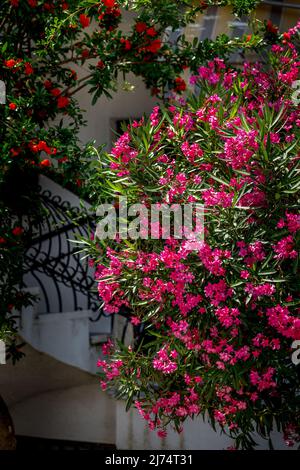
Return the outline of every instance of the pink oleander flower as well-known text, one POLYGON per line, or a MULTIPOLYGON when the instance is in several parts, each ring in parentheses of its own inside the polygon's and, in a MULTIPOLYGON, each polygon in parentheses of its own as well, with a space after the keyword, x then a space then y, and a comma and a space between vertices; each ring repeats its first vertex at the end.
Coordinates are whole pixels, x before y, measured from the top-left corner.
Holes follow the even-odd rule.
POLYGON ((290 314, 288 307, 278 305, 275 307, 267 308, 266 312, 269 324, 285 337, 296 339, 300 339, 300 317, 295 317, 290 314))
POLYGON ((245 286, 245 291, 251 294, 254 300, 257 300, 259 297, 264 296, 270 296, 274 294, 276 290, 275 286, 273 284, 267 283, 255 286, 253 284, 249 283, 245 286))
POLYGON ((251 384, 257 388, 260 391, 276 387, 276 383, 273 379, 273 376, 275 372, 275 369, 271 367, 270 366, 264 374, 259 374, 257 371, 253 370, 250 373, 250 380, 251 384))
POLYGON ((197 143, 191 144, 190 144, 186 141, 181 145, 181 149, 185 157, 192 163, 194 163, 196 159, 201 158, 203 155, 203 151, 197 143))
POLYGON ((215 419, 223 426, 225 426, 226 422, 226 418, 225 414, 217 410, 215 410, 214 415, 215 419))
POLYGON ((240 273, 240 277, 243 279, 248 279, 250 275, 250 273, 246 270, 242 270, 240 273))
POLYGON ((176 359, 177 355, 176 351, 172 352, 168 355, 167 351, 164 349, 160 349, 162 350, 158 351, 156 356, 153 360, 153 367, 158 370, 165 374, 170 374, 176 371, 177 367, 178 367, 177 363, 171 360, 170 357, 174 356, 174 354, 176 359))
POLYGON ((254 263, 264 260, 266 255, 265 256, 265 251, 262 242, 258 241, 248 245, 243 241, 240 241, 236 243, 239 248, 239 254, 244 260, 247 266, 251 267, 254 263))
POLYGON ((202 197, 205 204, 205 205, 210 206, 216 206, 218 205, 225 208, 230 207, 232 206, 233 196, 234 198, 234 193, 227 193, 224 191, 220 191, 218 192, 211 189, 207 189, 209 190, 204 190, 202 193, 202 197))
POLYGON ((294 248, 294 240, 292 235, 290 235, 280 240, 277 244, 273 245, 273 248, 276 253, 275 258, 280 259, 293 259, 297 257, 298 255, 297 251, 294 248))
POLYGON ((232 326, 235 325, 239 325, 240 321, 238 317, 240 316, 240 312, 237 308, 233 308, 223 307, 215 310, 215 314, 219 320, 221 324, 227 328, 232 326))
POLYGON ((222 302, 226 302, 227 298, 232 297, 233 293, 233 289, 229 288, 224 280, 221 280, 217 283, 208 283, 204 289, 205 295, 210 298, 212 305, 217 306, 222 302))
POLYGON ((300 230, 300 214, 295 214, 287 212, 286 213, 286 218, 287 222, 286 223, 288 230, 291 234, 293 234, 300 230))

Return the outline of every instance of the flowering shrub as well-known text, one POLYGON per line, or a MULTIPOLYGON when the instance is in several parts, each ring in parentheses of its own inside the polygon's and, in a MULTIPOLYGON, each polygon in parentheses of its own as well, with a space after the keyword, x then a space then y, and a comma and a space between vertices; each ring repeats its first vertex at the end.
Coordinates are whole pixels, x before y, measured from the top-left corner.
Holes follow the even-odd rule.
POLYGON ((82 113, 70 91, 78 87, 78 79, 76 73, 69 67, 64 44, 69 49, 71 43, 80 32, 69 28, 63 41, 57 43, 57 49, 49 54, 40 43, 48 24, 56 18, 63 17, 68 6, 66 2, 59 2, 49 10, 49 2, 21 1, 1 1, 0 12, 1 31, 0 38, 0 79, 5 85, 5 99, 1 95, 0 114, 0 138, 1 142, 0 171, 0 336, 4 341, 15 359, 21 355, 16 348, 14 339, 15 327, 13 309, 18 309, 34 300, 22 287, 23 255, 31 240, 32 234, 29 228, 41 222, 41 214, 38 202, 38 176, 40 172, 53 173, 53 169, 57 168, 57 175, 63 175, 66 183, 71 180, 72 185, 80 184, 79 168, 84 168, 84 161, 90 151, 80 145, 77 135, 79 128, 83 123, 82 113), (65 117, 69 118, 68 124, 63 123, 65 117))
POLYGON ((218 57, 201 66, 191 79, 198 87, 198 95, 172 102, 166 107, 156 107, 148 120, 133 123, 118 141, 101 170, 102 180, 98 187, 111 188, 111 197, 125 194, 130 202, 179 204, 198 202, 205 206, 204 239, 191 250, 186 239, 124 240, 117 235, 115 240, 100 241, 91 242, 91 249, 95 260, 99 294, 107 312, 113 314, 125 307, 133 325, 144 324, 144 337, 138 345, 127 347, 109 342, 103 349, 109 360, 100 360, 102 389, 112 388, 134 405, 151 429, 157 429, 160 436, 165 436, 167 423, 172 423, 179 432, 188 417, 207 416, 213 428, 217 424, 234 439, 236 448, 252 448, 255 444, 251 433, 255 431, 268 438, 275 423, 284 434, 288 446, 299 440, 299 371, 291 360, 293 340, 300 339, 299 254, 300 241, 299 180, 300 163, 299 142, 300 111, 293 97, 292 85, 299 77, 299 62, 298 48, 300 24, 278 38, 277 44, 273 45, 266 63, 244 63, 241 70, 228 66, 218 57))
MULTIPOLYGON (((136 17, 129 31, 125 35, 121 25, 123 9, 131 6, 127 0, 102 0, 98 2, 87 0, 2 0, 0 7, 0 81, 6 85, 6 104, 1 99, 0 110, 0 136, 1 144, 0 167, 0 338, 4 338, 2 331, 12 330, 13 321, 10 313, 13 307, 20 308, 23 299, 26 305, 30 298, 20 289, 22 278, 22 255, 32 236, 25 222, 28 218, 38 224, 40 219, 38 204, 38 174, 43 172, 84 195, 86 175, 91 155, 96 153, 90 145, 82 145, 78 137, 78 130, 85 124, 83 115, 74 94, 86 86, 91 94, 93 104, 103 94, 109 97, 116 88, 116 77, 121 73, 125 75, 130 72, 142 77, 147 86, 162 97, 165 89, 185 90, 186 85, 180 75, 187 64, 198 62, 209 55, 213 47, 212 41, 192 45, 183 38, 174 46, 163 34, 167 27, 178 28, 217 1, 183 2, 185 9, 174 8, 175 0, 158 0, 149 6, 148 1, 140 0, 134 3, 136 17), (75 69, 83 66, 89 72, 80 78, 75 69), (20 233, 13 234, 15 227, 20 227, 20 233)), ((225 0, 222 4, 230 4, 237 13, 244 14, 255 5, 255 0, 225 0)), ((219 37, 216 43, 217 50, 230 52, 235 46, 233 41, 225 48, 227 37, 219 37)))

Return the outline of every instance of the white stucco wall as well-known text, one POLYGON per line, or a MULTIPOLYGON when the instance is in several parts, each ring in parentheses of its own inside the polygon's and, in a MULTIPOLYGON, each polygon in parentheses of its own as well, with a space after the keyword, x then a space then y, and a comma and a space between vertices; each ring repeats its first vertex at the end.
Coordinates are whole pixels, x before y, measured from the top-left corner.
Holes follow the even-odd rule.
POLYGON ((31 436, 51 439, 72 440, 84 442, 107 443, 112 445, 115 441, 115 409, 113 400, 106 394, 102 392, 98 384, 97 383, 66 389, 53 391, 34 396, 14 405, 10 408, 10 412, 13 419, 17 435, 31 436))
POLYGON ((108 149, 110 149, 112 140, 115 139, 112 129, 114 120, 118 119, 139 118, 145 113, 150 114, 152 109, 157 102, 156 98, 151 97, 150 90, 146 89, 141 79, 130 74, 127 79, 131 84, 135 85, 135 90, 131 92, 122 90, 123 79, 119 79, 119 91, 113 95, 112 101, 102 96, 94 106, 91 106, 91 96, 85 89, 78 94, 77 97, 82 108, 86 110, 85 117, 89 125, 81 130, 80 137, 83 143, 96 139, 97 145, 106 144, 108 149))
MULTIPOLYGON (((38 314, 36 310, 36 306, 29 306, 22 310, 19 325, 19 333, 23 340, 24 340, 38 351, 45 353, 49 356, 58 360, 65 364, 73 366, 93 374, 97 373, 97 362, 101 354, 101 347, 98 345, 90 345, 90 328, 91 324, 90 318, 94 312, 88 311, 79 311, 71 312, 38 314)), ((107 339, 108 335, 102 334, 96 338, 101 338, 104 343, 107 339)), ((38 296, 40 291, 36 288, 30 291, 38 296)))
POLYGON ((99 384, 99 379, 94 375, 64 363, 27 345, 23 349, 26 356, 14 366, 10 360, 6 365, 0 365, 0 392, 11 413, 17 435, 31 436, 52 439, 73 440, 77 441, 114 444, 115 440, 115 401, 102 391, 99 384))
MULTIPOLYGON (((93 140, 96 140, 97 145, 105 144, 108 151, 111 147, 111 142, 115 135, 112 131, 113 121, 117 119, 140 118, 144 113, 149 114, 157 102, 157 98, 151 96, 150 90, 146 89, 142 79, 131 74, 126 75, 125 80, 135 87, 133 91, 124 91, 124 83, 123 74, 121 73, 118 79, 118 92, 111 92, 113 99, 108 99, 103 95, 94 106, 91 105, 92 95, 88 93, 88 87, 81 90, 75 95, 82 109, 86 111, 84 115, 87 122, 87 127, 83 128, 80 133, 80 137, 83 143, 93 140)), ((123 11, 123 20, 120 26, 121 30, 125 33, 129 32, 135 14, 123 11)), ((89 74, 88 61, 81 68, 74 66, 79 78, 81 78, 89 74)), ((87 31, 91 31, 95 27, 92 23, 87 31)))
POLYGON ((151 431, 147 426, 136 410, 132 409, 128 412, 125 411, 125 406, 123 401, 118 401, 116 407, 116 444, 118 449, 128 449, 141 450, 139 449, 160 450, 167 449, 180 450, 203 449, 203 450, 227 448, 231 444, 231 440, 225 436, 221 436, 215 433, 207 424, 203 423, 199 420, 195 421, 190 421, 183 432, 179 434, 169 428, 168 433, 166 438, 162 439, 158 437, 155 431, 151 431))
MULTIPOLYGON (((135 409, 125 412, 125 401, 118 401, 116 405, 116 445, 118 449, 125 449, 142 450, 142 449, 153 450, 225 450, 229 447, 234 445, 234 441, 224 434, 219 431, 215 432, 207 422, 203 422, 203 419, 200 417, 193 420, 189 419, 185 422, 182 433, 178 434, 170 427, 167 428, 167 434, 166 438, 162 439, 158 437, 155 431, 151 431, 135 409)), ((271 435, 273 445, 275 450, 296 450, 296 445, 294 448, 290 448, 285 445, 282 434, 274 431, 271 435)), ((258 445, 256 450, 265 450, 269 449, 268 442, 254 433, 253 438, 258 445)))

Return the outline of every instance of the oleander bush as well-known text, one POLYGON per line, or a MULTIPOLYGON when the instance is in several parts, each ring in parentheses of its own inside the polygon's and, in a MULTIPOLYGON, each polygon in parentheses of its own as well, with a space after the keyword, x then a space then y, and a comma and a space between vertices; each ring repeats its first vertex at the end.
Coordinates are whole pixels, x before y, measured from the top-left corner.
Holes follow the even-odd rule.
POLYGON ((113 315, 125 308, 132 325, 143 325, 144 337, 129 347, 111 341, 103 347, 108 360, 99 360, 102 389, 112 389, 118 397, 126 398, 128 407, 134 405, 150 428, 165 436, 167 424, 172 424, 179 432, 186 419, 203 415, 215 429, 217 425, 235 440, 235 448, 249 449, 255 447, 253 431, 268 439, 273 429, 282 430, 287 446, 299 441, 299 368, 292 360, 293 342, 300 339, 299 255, 300 239, 300 156, 298 95, 293 86, 299 78, 299 25, 280 36, 264 62, 246 63, 236 69, 217 57, 200 66, 191 79, 197 92, 185 99, 172 99, 165 106, 155 107, 149 119, 132 123, 118 141, 110 154, 102 154, 98 174, 99 202, 114 201, 117 208, 119 196, 126 196, 130 203, 157 204, 177 204, 198 203, 204 206, 204 240, 196 240, 191 250, 191 240, 183 238, 134 239, 121 237, 117 232, 115 239, 95 239, 87 242, 96 270, 99 294, 106 311, 113 315))
MULTIPOLYGON (((211 0, 197 2, 168 0, 140 0, 133 2, 125 0, 102 0, 98 2, 90 0, 2 0, 0 7, 0 75, 1 85, 0 108, 0 284, 0 338, 7 339, 14 330, 13 308, 19 309, 33 300, 24 292, 22 284, 23 266, 22 260, 24 252, 30 243, 32 233, 28 228, 40 223, 44 215, 39 206, 38 176, 42 172, 85 197, 89 195, 88 187, 91 159, 96 157, 97 153, 92 144, 80 143, 78 132, 85 125, 84 114, 74 96, 85 87, 90 94, 93 105, 102 95, 111 98, 116 90, 118 77, 124 77, 124 88, 131 91, 132 85, 126 80, 129 72, 141 77, 149 89, 162 98, 168 90, 184 91, 186 86, 181 74, 188 65, 195 69, 196 65, 209 56, 215 47, 223 57, 240 45, 222 35, 215 43, 211 41, 189 43, 183 35, 174 42, 165 33, 167 27, 171 31, 192 21, 196 13, 203 12, 209 6, 220 2, 211 0), (135 16, 127 32, 123 31, 124 9, 133 9, 135 16), (4 97, 3 83, 6 87, 6 103, 4 97), (181 8, 173 8, 180 3, 181 8)), ((237 14, 245 14, 254 7, 257 2, 253 0, 223 0, 221 5, 230 5, 237 14)), ((261 41, 257 37, 248 47, 261 41)))

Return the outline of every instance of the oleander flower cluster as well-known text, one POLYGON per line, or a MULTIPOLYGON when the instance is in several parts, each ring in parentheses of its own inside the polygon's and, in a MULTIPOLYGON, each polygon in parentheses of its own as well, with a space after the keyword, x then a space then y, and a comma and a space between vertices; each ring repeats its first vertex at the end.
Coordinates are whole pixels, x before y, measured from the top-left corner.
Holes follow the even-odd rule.
POLYGON ((217 57, 200 67, 190 82, 196 85, 196 93, 188 98, 172 99, 166 107, 156 107, 148 120, 132 123, 107 157, 106 176, 112 189, 111 196, 126 195, 131 202, 177 204, 196 202, 204 206, 204 239, 191 251, 185 239, 123 240, 119 237, 106 243, 106 248, 94 239, 97 287, 105 309, 111 315, 122 312, 140 332, 134 344, 127 346, 110 342, 103 348, 108 360, 99 360, 102 389, 111 388, 134 405, 149 427, 163 437, 170 422, 180 432, 186 418, 194 418, 200 414, 235 439, 235 448, 252 448, 255 443, 252 436, 253 430, 268 438, 275 424, 284 434, 287 445, 293 445, 299 438, 299 369, 292 362, 292 343, 300 338, 300 290, 299 273, 300 221, 300 166, 299 139, 300 111, 292 84, 299 78, 300 61, 296 45, 299 35, 299 26, 284 34, 279 42, 273 46, 265 63, 244 63, 240 69, 229 66, 217 57))
MULTIPOLYGON (((208 5, 189 6, 187 19, 185 11, 180 8, 173 9, 175 0, 159 0, 149 6, 146 1, 136 5, 135 16, 124 32, 124 7, 134 8, 125 0, 103 0, 96 2, 87 0, 1 0, 0 5, 0 138, 1 144, 0 163, 0 338, 8 344, 8 330, 14 337, 15 329, 15 318, 11 313, 14 308, 18 310, 28 304, 28 295, 21 289, 24 268, 23 263, 24 251, 33 238, 27 223, 36 229, 42 222, 43 216, 38 182, 39 174, 43 173, 87 199, 91 160, 96 156, 95 142, 82 142, 79 135, 80 129, 86 125, 84 113, 75 97, 77 93, 85 88, 92 95, 91 100, 94 105, 101 95, 112 99, 112 93, 117 91, 117 78, 121 71, 123 86, 128 92, 134 88, 125 78, 129 72, 141 77, 154 94, 163 94, 165 88, 184 90, 186 86, 185 82, 180 76, 189 56, 206 53, 204 49, 195 45, 193 53, 190 43, 182 38, 182 48, 174 48, 164 33, 166 28, 175 28, 191 20, 196 13, 205 11, 208 5), (22 232, 16 235, 12 232, 18 227, 22 232)), ((20 355, 15 347, 15 356, 20 355)), ((235 0, 236 9, 240 2, 235 0)), ((212 41, 207 45, 212 48, 212 41)))

